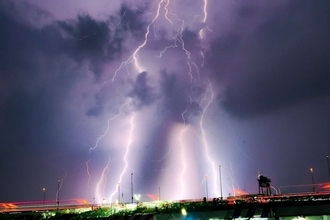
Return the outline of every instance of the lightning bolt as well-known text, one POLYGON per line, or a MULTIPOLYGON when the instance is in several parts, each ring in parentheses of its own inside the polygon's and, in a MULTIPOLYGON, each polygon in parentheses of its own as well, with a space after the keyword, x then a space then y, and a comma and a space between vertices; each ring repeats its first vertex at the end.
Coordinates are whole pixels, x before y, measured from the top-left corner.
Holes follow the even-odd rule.
MULTIPOLYGON (((169 19, 169 11, 168 6, 169 8, 170 1, 160 0, 157 6, 156 14, 152 20, 147 27, 146 32, 144 36, 144 40, 135 50, 132 54, 126 61, 122 62, 118 69, 114 73, 113 77, 110 81, 114 81, 118 73, 122 68, 127 67, 128 64, 133 63, 138 71, 138 72, 142 72, 143 70, 141 66, 138 61, 138 54, 141 49, 147 44, 151 26, 153 25, 155 21, 159 18, 161 9, 163 4, 166 3, 164 7, 165 13, 165 17, 173 26, 173 22, 169 19)), ((163 53, 165 53, 167 49, 177 47, 177 42, 180 43, 182 49, 185 53, 187 57, 187 64, 189 69, 188 74, 190 76, 191 82, 194 78, 192 72, 192 68, 190 58, 190 52, 186 49, 185 44, 183 38, 183 32, 185 24, 184 20, 179 18, 175 14, 171 13, 181 24, 176 36, 175 37, 174 44, 166 48, 160 53, 159 57, 161 57, 163 53)), ((118 183, 122 182, 122 178, 127 169, 128 165, 127 159, 126 159, 129 151, 129 147, 131 143, 131 137, 133 133, 130 133, 129 141, 126 147, 126 152, 124 158, 125 165, 121 174, 120 174, 118 183)), ((186 164, 183 164, 183 172, 182 170, 181 180, 184 173, 186 169, 186 164)), ((131 126, 131 132, 132 132, 134 127, 133 122, 134 116, 132 116, 131 126)), ((110 196, 110 201, 112 201, 112 198, 117 191, 116 189, 110 196)), ((184 148, 182 148, 182 158, 184 162, 184 148)), ((194 63, 192 64, 198 69, 197 65, 194 63)), ((182 134, 183 135, 186 129, 184 129, 182 134)), ((183 187, 183 181, 181 181, 181 184, 183 187)), ((183 143, 181 138, 181 142, 183 146, 183 143)))
MULTIPOLYGON (((212 89, 212 87, 210 81, 209 82, 208 91, 210 92, 211 96, 202 112, 199 124, 202 135, 202 142, 204 149, 205 155, 209 164, 211 167, 212 176, 214 191, 218 195, 219 195, 218 188, 217 190, 216 178, 215 178, 217 175, 216 167, 210 155, 209 149, 210 147, 207 140, 206 135, 206 133, 204 127, 204 118, 205 114, 213 100, 214 96, 212 89)), ((206 93, 205 96, 203 100, 202 100, 203 102, 206 98, 206 93)))
MULTIPOLYGON (((187 70, 186 74, 189 76, 191 83, 201 81, 201 75, 198 64, 202 67, 204 66, 204 54, 201 50, 199 57, 202 57, 202 63, 193 60, 191 53, 187 48, 184 41, 185 20, 174 14, 170 8, 170 0, 159 0, 155 5, 157 4, 156 12, 151 21, 147 26, 143 42, 135 48, 135 49, 127 59, 121 63, 117 69, 113 72, 111 80, 109 76, 103 85, 109 81, 114 82, 116 79, 120 71, 125 68, 128 70, 128 65, 133 65, 139 74, 145 70, 139 60, 139 53, 148 43, 152 27, 154 27, 154 34, 157 38, 156 30, 154 24, 161 14, 161 10, 164 10, 164 17, 174 28, 174 24, 178 25, 173 38, 172 44, 164 48, 155 58, 160 58, 170 49, 179 48, 183 53, 186 58, 187 70)), ((201 133, 200 139, 209 168, 207 174, 212 183, 215 192, 219 195, 217 187, 216 180, 217 173, 215 164, 211 157, 210 146, 207 140, 207 135, 205 129, 204 121, 205 115, 209 108, 214 98, 211 83, 205 74, 207 82, 201 82, 203 83, 207 83, 207 89, 204 94, 203 98, 197 98, 200 105, 204 103, 198 125, 199 130, 201 133)), ((179 132, 178 137, 181 148, 180 155, 182 168, 180 172, 180 178, 181 196, 184 195, 185 190, 184 178, 187 168, 187 159, 185 153, 187 149, 184 139, 189 125, 186 124, 185 114, 187 113, 189 106, 181 114, 184 125, 184 128, 179 132)), ((122 182, 123 177, 129 168, 128 157, 132 143, 132 139, 134 128, 135 113, 133 112, 130 119, 130 128, 127 142, 125 148, 125 152, 123 158, 124 165, 118 178, 118 185, 122 182)), ((99 143, 107 134, 112 120, 121 115, 122 108, 130 103, 130 101, 122 105, 118 114, 107 120, 107 128, 103 134, 96 140, 95 146, 89 149, 90 152, 98 147, 99 143)), ((106 181, 105 174, 109 172, 110 158, 107 166, 103 169, 102 176, 97 185, 97 190, 98 196, 100 199, 99 190, 101 185, 106 181)), ((204 3, 203 10, 204 15, 201 22, 206 22, 208 17, 207 10, 208 2, 207 0, 203 0, 204 3)), ((89 161, 86 162, 87 172, 89 177, 88 186, 91 177, 89 171, 89 161)), ((110 203, 112 200, 114 195, 118 192, 119 188, 117 187, 110 196, 110 203)), ((203 33, 204 29, 201 29, 198 34, 201 40, 203 39, 204 35, 203 33)), ((170 147, 166 154, 160 161, 169 155, 171 149, 170 147)), ((125 16, 126 12, 123 13, 122 18, 125 16)), ((117 26, 121 24, 120 20, 117 26)), ((190 97, 190 105, 192 101, 190 97)))
MULTIPOLYGON (((118 68, 115 71, 111 80, 113 83, 119 71, 125 67, 127 68, 127 64, 134 63, 135 67, 139 73, 143 71, 143 70, 138 61, 138 54, 141 49, 147 44, 150 32, 150 29, 159 16, 161 7, 165 0, 161 0, 158 4, 156 12, 156 14, 152 20, 148 25, 144 36, 144 40, 133 52, 128 58, 127 60, 122 62, 118 68)), ((133 122, 134 118, 134 113, 131 119, 131 128, 128 142, 126 146, 126 151, 123 159, 125 164, 123 169, 119 177, 119 179, 118 183, 122 182, 122 178, 128 167, 128 163, 127 158, 132 138, 132 134, 134 126, 133 122)), ((91 150, 90 151, 96 149, 100 140, 108 133, 110 121, 114 119, 120 115, 121 114, 121 110, 120 108, 119 114, 108 120, 108 125, 106 130, 103 135, 102 135, 98 138, 94 147, 89 149, 91 150)), ((110 196, 110 201, 112 201, 112 196, 116 193, 118 189, 117 188, 110 196)), ((108 81, 107 79, 103 84, 103 85, 107 83, 108 81)), ((125 104, 121 107, 122 109, 125 105, 125 104)), ((121 24, 119 22, 119 24, 117 26, 121 24)), ((122 16, 125 16, 125 12, 124 15, 122 16)))
POLYGON ((112 163, 111 162, 110 158, 109 156, 108 162, 103 170, 101 174, 101 177, 99 181, 96 186, 96 198, 99 204, 100 204, 105 197, 104 194, 105 196, 105 189, 107 180, 106 175, 109 171, 109 169, 112 163), (100 188, 102 183, 103 183, 103 187, 102 194, 104 196, 101 196, 100 188), (101 200, 99 199, 104 198, 101 200))
POLYGON ((205 63, 205 57, 203 52, 201 50, 200 53, 202 58, 202 62, 201 67, 203 67, 205 63))
MULTIPOLYGON (((197 81, 191 72, 193 72, 192 65, 196 68, 197 76, 200 81, 201 79, 199 69, 197 64, 191 60, 191 54, 186 48, 185 43, 183 37, 183 32, 185 25, 185 21, 176 14, 169 10, 169 0, 168 0, 165 6, 165 17, 168 22, 174 27, 174 22, 170 19, 170 15, 172 16, 181 24, 175 35, 173 44, 166 47, 160 52, 157 58, 161 58, 167 50, 177 48, 179 43, 182 51, 184 51, 187 58, 188 74, 190 78, 190 82, 197 81)), ((206 113, 214 98, 214 96, 211 84, 208 78, 206 78, 208 82, 208 87, 205 93, 205 97, 200 101, 201 103, 207 99, 207 93, 210 93, 210 98, 203 109, 200 120, 199 125, 202 135, 201 139, 204 150, 205 155, 208 162, 211 168, 212 175, 210 175, 213 182, 214 191, 217 192, 217 187, 216 180, 217 172, 213 161, 210 155, 209 149, 210 147, 207 140, 206 133, 204 127, 204 117, 206 113)), ((187 125, 180 133, 179 137, 181 148, 181 159, 183 168, 180 177, 181 192, 183 193, 183 176, 186 169, 186 164, 184 154, 184 144, 182 138, 187 129, 187 125)), ((204 0, 203 12, 204 14, 202 21, 204 24, 208 18, 207 9, 208 1, 204 0)), ((201 66, 204 67, 204 53, 200 50, 200 54, 202 58, 201 66)), ((200 39, 203 39, 203 29, 201 29, 199 33, 200 39)), ((182 113, 182 117, 185 125, 184 114, 186 113, 187 109, 182 113)))
MULTIPOLYGON (((189 77, 190 75, 190 79, 191 83, 194 79, 196 81, 192 74, 191 59, 191 53, 186 49, 184 40, 183 39, 183 32, 185 25, 185 21, 177 16, 177 15, 171 12, 169 13, 174 16, 181 24, 180 28, 179 28, 175 37, 173 38, 175 39, 174 44, 165 48, 162 52, 163 53, 168 49, 177 47, 176 41, 177 42, 179 42, 181 46, 181 49, 185 52, 187 59, 187 65, 189 70, 188 73, 189 77)), ((169 10, 165 11, 168 12, 168 11, 169 10)), ((171 22, 172 24, 174 23, 172 22, 171 22)))
MULTIPOLYGON (((128 166, 128 162, 127 158, 129 154, 130 150, 130 147, 132 143, 132 139, 134 127, 134 122, 135 114, 133 113, 130 120, 130 129, 128 137, 128 140, 125 149, 125 154, 123 158, 124 162, 124 167, 121 173, 117 182, 121 184, 123 176, 127 170, 128 166)), ((112 198, 114 195, 118 190, 117 188, 110 196, 110 203, 112 200, 112 198)))
POLYGON ((185 198, 183 197, 185 189, 186 188, 184 182, 184 175, 187 168, 187 165, 185 155, 185 144, 183 141, 183 137, 186 131, 188 126, 186 124, 184 116, 188 109, 188 106, 182 114, 182 118, 184 123, 184 129, 182 129, 179 135, 179 141, 181 148, 181 156, 182 170, 180 176, 180 194, 179 198, 185 198))
POLYGON ((204 15, 203 22, 205 23, 207 19, 208 14, 207 11, 207 7, 208 1, 206 0, 204 0, 204 8, 203 6, 204 15))
POLYGON ((191 53, 186 49, 184 40, 183 39, 183 31, 185 27, 185 22, 184 20, 180 18, 170 10, 168 9, 170 1, 169 0, 165 1, 167 2, 164 8, 165 12, 165 14, 164 16, 166 20, 168 20, 171 25, 174 26, 174 22, 169 18, 169 14, 173 16, 180 24, 181 22, 180 28, 176 31, 176 35, 173 37, 174 41, 173 44, 166 47, 163 50, 159 52, 159 55, 156 55, 156 58, 161 58, 166 51, 170 49, 173 49, 178 47, 178 42, 181 46, 181 49, 184 51, 187 58, 187 62, 188 70, 189 68, 188 74, 190 77, 190 81, 192 82, 193 80, 197 81, 192 74, 193 70, 192 71, 191 63, 198 69, 197 65, 191 61, 191 53))
MULTIPOLYGON (((98 147, 100 140, 105 137, 108 133, 110 126, 111 121, 115 120, 118 117, 122 114, 122 111, 125 106, 130 105, 128 104, 132 101, 130 100, 125 103, 119 108, 118 114, 112 117, 107 120, 107 127, 105 131, 102 135, 98 137, 94 146, 95 147, 90 148, 89 150, 89 154, 98 147)), ((90 184, 91 176, 89 164, 91 160, 90 158, 86 163, 86 171, 88 176, 87 187, 90 188, 90 184)), ((100 177, 102 178, 98 181, 101 182, 103 177, 100 177)))
POLYGON ((239 186, 234 179, 234 173, 232 168, 232 164, 230 161, 230 170, 229 170, 231 181, 231 188, 235 197, 236 193, 236 192, 239 187, 239 186))
POLYGON ((167 1, 167 2, 164 8, 165 10, 165 15, 164 16, 166 19, 167 20, 173 25, 173 22, 169 19, 168 15, 169 11, 168 9, 170 1, 168 0, 167 1))
MULTIPOLYGON (((166 0, 161 0, 158 4, 157 11, 156 9, 156 14, 150 23, 148 24, 145 35, 144 36, 144 40, 134 51, 129 57, 126 61, 122 62, 118 69, 115 71, 113 76, 111 80, 113 82, 115 79, 119 71, 126 66, 131 63, 135 63, 134 64, 139 73, 143 72, 143 70, 140 66, 138 62, 138 54, 139 52, 147 43, 150 32, 150 28, 154 23, 156 21, 160 14, 161 4, 166 0)), ((106 80, 106 82, 104 84, 108 82, 106 80)))
MULTIPOLYGON (((208 14, 207 13, 207 7, 208 1, 206 0, 204 0, 204 4, 203 9, 204 13, 204 17, 202 21, 204 22, 202 23, 205 23, 207 19, 208 14)), ((200 38, 202 39, 203 37, 203 30, 205 29, 201 29, 199 33, 200 38)))
POLYGON ((90 188, 90 184, 91 176, 89 169, 89 163, 91 160, 90 158, 86 163, 86 170, 88 175, 87 188, 90 188))
POLYGON ((65 175, 62 179, 59 179, 58 181, 59 185, 58 189, 56 193, 56 201, 58 201, 59 195, 59 193, 61 189, 65 179, 66 179, 67 175, 67 171, 65 175))
MULTIPOLYGON (((211 104, 214 98, 214 95, 211 83, 207 76, 205 75, 206 79, 208 83, 207 90, 206 90, 204 98, 200 101, 200 107, 202 102, 206 101, 205 107, 203 108, 200 119, 199 123, 199 127, 201 132, 201 139, 204 152, 206 159, 209 165, 209 168, 207 174, 208 179, 212 181, 213 189, 214 193, 218 195, 220 195, 217 185, 217 179, 216 181, 217 173, 217 172, 215 164, 211 156, 210 151, 210 147, 207 138, 206 132, 204 126, 204 119, 205 115, 211 104), (210 94, 210 98, 206 102, 207 98, 207 94, 210 94)), ((203 11, 204 15, 202 21, 204 23, 206 23, 208 15, 207 11, 208 1, 204 0, 203 11)), ((201 54, 202 60, 201 67, 205 66, 204 65, 204 55, 203 51, 200 51, 200 56, 201 54)), ((204 28, 200 30, 199 35, 200 39, 203 40, 203 34, 204 28)), ((199 69, 198 68, 197 64, 194 63, 195 67, 196 67, 199 79, 200 79, 199 69)))
POLYGON ((120 20, 116 26, 117 29, 118 25, 119 27, 123 19, 126 15, 127 10, 126 12, 125 10, 120 20))
POLYGON ((110 117, 107 121, 107 127, 104 133, 98 138, 97 139, 97 140, 94 147, 93 147, 89 149, 89 153, 93 150, 95 150, 98 146, 99 141, 106 136, 109 130, 110 126, 110 122, 115 119, 122 114, 122 110, 125 106, 129 105, 130 101, 131 103, 131 98, 130 100, 122 105, 119 109, 119 110, 118 114, 117 114, 111 118, 110 117))

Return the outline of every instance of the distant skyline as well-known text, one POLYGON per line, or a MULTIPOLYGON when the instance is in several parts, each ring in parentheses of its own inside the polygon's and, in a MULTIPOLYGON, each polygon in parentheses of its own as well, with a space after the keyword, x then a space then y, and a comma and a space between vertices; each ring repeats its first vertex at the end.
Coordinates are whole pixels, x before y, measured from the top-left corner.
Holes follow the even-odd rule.
POLYGON ((43 200, 45 187, 47 200, 55 200, 60 179, 60 199, 82 198, 92 202, 114 202, 120 198, 127 202, 131 202, 131 190, 141 195, 141 200, 164 199, 188 199, 220 197, 220 166, 223 197, 241 192, 258 193, 257 176, 259 172, 271 179, 273 190, 284 192, 313 190, 313 181, 317 190, 325 190, 320 183, 330 182, 329 160, 330 148, 330 46, 329 40, 330 4, 326 1, 301 0, 268 2, 263 1, 171 0, 105 1, 65 0, 51 1, 34 0, 26 1, 0 1, 0 22, 2 29, 0 37, 0 137, 1 152, 0 157, 1 182, 0 202, 43 200))

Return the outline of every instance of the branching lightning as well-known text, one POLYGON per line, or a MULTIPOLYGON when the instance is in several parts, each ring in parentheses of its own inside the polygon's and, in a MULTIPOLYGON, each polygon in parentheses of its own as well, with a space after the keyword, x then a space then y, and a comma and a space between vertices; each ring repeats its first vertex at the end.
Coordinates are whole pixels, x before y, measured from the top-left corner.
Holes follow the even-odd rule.
POLYGON ((110 122, 115 119, 122 114, 122 109, 126 106, 132 101, 130 99, 129 101, 123 104, 119 109, 119 113, 111 118, 109 119, 108 119, 107 123, 107 127, 104 133, 98 138, 97 139, 97 140, 94 147, 93 147, 89 149, 89 153, 93 150, 95 150, 98 146, 99 141, 106 136, 109 130, 110 126, 110 122))
MULTIPOLYGON (((118 73, 122 68, 127 66, 130 63, 134 63, 136 68, 140 74, 143 70, 140 66, 138 62, 138 52, 147 44, 148 38, 150 32, 150 28, 154 23, 157 19, 159 17, 161 5, 164 1, 165 0, 161 0, 158 4, 158 5, 155 17, 152 20, 147 27, 147 28, 146 32, 144 36, 144 40, 129 57, 126 61, 122 62, 118 69, 115 71, 113 76, 111 80, 113 82, 115 79, 118 73)), ((104 85, 106 83, 105 81, 104 85)))
MULTIPOLYGON (((131 53, 125 61, 121 62, 119 66, 113 73, 112 77, 109 81, 115 81, 120 71, 130 65, 133 66, 138 74, 146 70, 139 61, 139 54, 152 38, 150 35, 154 27, 154 34, 157 39, 157 34, 155 25, 159 23, 155 21, 162 16, 168 26, 168 22, 175 30, 171 40, 172 44, 165 47, 155 57, 161 59, 168 50, 173 49, 179 50, 185 64, 185 79, 190 79, 191 93, 194 85, 202 85, 206 87, 204 94, 197 97, 189 97, 191 106, 192 101, 201 107, 199 120, 196 123, 196 130, 199 130, 201 135, 196 135, 201 139, 199 143, 202 147, 207 164, 205 181, 211 181, 212 193, 219 195, 217 179, 218 174, 216 168, 215 162, 211 156, 211 145, 209 144, 208 137, 205 126, 205 116, 211 105, 214 99, 214 94, 212 89, 212 85, 206 74, 203 74, 204 58, 204 51, 196 52, 188 50, 189 46, 184 40, 184 32, 187 27, 183 16, 178 13, 174 13, 170 4, 170 0, 158 0, 154 15, 146 27, 143 40, 131 53), (202 61, 196 61, 196 54, 202 61)), ((186 175, 189 159, 185 153, 191 149, 188 149, 187 143, 184 139, 186 135, 187 130, 194 126, 186 123, 186 115, 189 109, 189 105, 181 114, 183 125, 180 131, 176 135, 175 140, 179 140, 180 149, 179 154, 181 166, 177 171, 179 176, 180 192, 180 199, 185 195, 185 186, 186 184, 184 176, 186 175)), ((127 137, 127 142, 123 148, 124 152, 122 159, 123 163, 121 170, 117 178, 113 177, 112 179, 116 179, 116 186, 109 197, 109 202, 113 202, 113 198, 116 193, 120 193, 120 186, 127 171, 130 167, 128 160, 130 154, 133 141, 134 124, 137 113, 131 110, 127 117, 130 117, 130 128, 127 137)), ((96 189, 98 203, 103 196, 104 199, 106 180, 106 176, 109 172, 111 163, 110 158, 102 173, 101 178, 97 184, 96 189), (101 184, 103 188, 101 193, 101 184)), ((107 123, 107 127, 103 134, 97 139, 94 147, 89 149, 89 154, 99 146, 99 142, 108 134, 110 127, 111 121, 115 119, 122 114, 122 109, 131 103, 131 99, 120 107, 118 114, 108 119, 107 123)), ((208 16, 207 10, 208 4, 208 0, 203 0, 203 16, 196 16, 194 18, 201 17, 201 22, 206 23, 208 16)), ((196 30, 196 35, 202 41, 204 37, 204 33, 205 27, 197 32, 196 30)), ((170 155, 172 146, 170 146, 167 152, 157 163, 163 160, 170 155)), ((89 159, 86 163, 88 178, 88 188, 91 176, 89 170, 89 159)), ((123 13, 122 20, 126 13, 123 13)), ((117 26, 121 25, 120 21, 117 26)), ((108 82, 106 80, 103 85, 108 82)))

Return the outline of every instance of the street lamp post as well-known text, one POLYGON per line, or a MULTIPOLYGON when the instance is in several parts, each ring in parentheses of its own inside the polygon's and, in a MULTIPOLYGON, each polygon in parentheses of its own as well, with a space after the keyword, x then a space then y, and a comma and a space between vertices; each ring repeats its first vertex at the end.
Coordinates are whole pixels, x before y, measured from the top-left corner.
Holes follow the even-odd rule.
POLYGON ((133 194, 133 173, 131 173, 131 201, 132 205, 134 201, 133 194))
POLYGON ((222 185, 221 172, 221 165, 219 165, 219 174, 220 188, 220 195, 222 197, 220 197, 222 201, 223 197, 222 190, 222 185))
POLYGON ((310 168, 311 175, 312 179, 312 185, 313 187, 312 188, 314 193, 315 191, 314 179, 313 174, 313 168, 310 168))
POLYGON ((41 189, 43 190, 43 205, 45 205, 45 198, 46 188, 41 189))
POLYGON ((62 180, 58 179, 58 183, 57 194, 57 209, 59 209, 59 199, 60 199, 59 195, 60 185, 60 181, 62 180))
POLYGON ((330 167, 329 160, 329 156, 327 156, 327 163, 328 167, 329 179, 330 177, 330 167))

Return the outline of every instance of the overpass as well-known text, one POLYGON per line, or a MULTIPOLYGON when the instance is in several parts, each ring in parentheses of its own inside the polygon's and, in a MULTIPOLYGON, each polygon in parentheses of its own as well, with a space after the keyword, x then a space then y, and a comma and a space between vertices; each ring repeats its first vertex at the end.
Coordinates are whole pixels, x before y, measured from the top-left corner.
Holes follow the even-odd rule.
POLYGON ((118 214, 102 218, 100 219, 117 220, 129 220, 133 219, 150 220, 200 219, 272 219, 276 220, 301 219, 306 218, 311 219, 330 220, 330 192, 321 192, 317 193, 293 194, 271 195, 246 195, 230 197, 223 200, 219 198, 196 200, 167 201, 155 202, 147 202, 132 206, 132 204, 106 204, 97 206, 88 203, 83 200, 76 200, 76 204, 62 202, 58 207, 56 203, 52 204, 33 204, 12 205, 0 203, 0 209, 1 213, 26 212, 38 211, 39 212, 56 210, 79 209, 91 210, 101 208, 106 208, 116 210, 118 214), (119 211, 132 209, 132 211, 125 214, 119 211))

